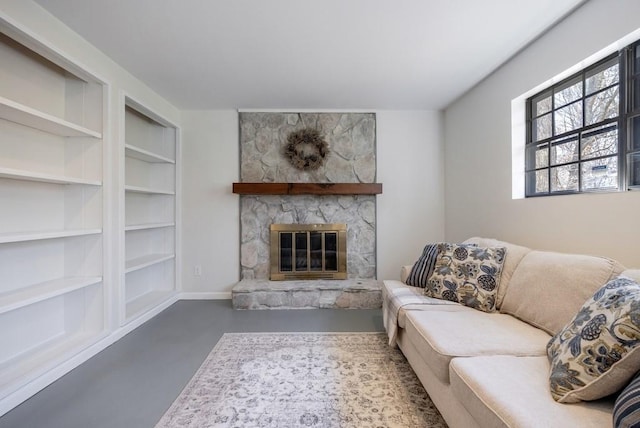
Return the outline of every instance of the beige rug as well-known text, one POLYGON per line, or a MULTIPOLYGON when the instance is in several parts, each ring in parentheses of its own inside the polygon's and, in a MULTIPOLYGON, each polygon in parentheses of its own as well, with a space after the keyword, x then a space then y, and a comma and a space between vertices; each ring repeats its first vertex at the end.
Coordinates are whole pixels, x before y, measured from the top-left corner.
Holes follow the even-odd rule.
POLYGON ((447 427, 443 420, 400 351, 389 347, 386 333, 244 333, 224 335, 180 395, 162 418, 156 427, 337 427, 447 427))

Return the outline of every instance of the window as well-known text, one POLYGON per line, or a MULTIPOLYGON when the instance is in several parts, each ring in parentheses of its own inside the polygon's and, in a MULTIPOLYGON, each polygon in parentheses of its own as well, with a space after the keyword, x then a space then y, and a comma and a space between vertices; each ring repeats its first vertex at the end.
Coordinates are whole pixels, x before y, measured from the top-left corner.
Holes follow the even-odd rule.
POLYGON ((527 133, 525 157, 525 192, 527 197, 598 191, 617 191, 635 186, 640 187, 640 41, 527 99, 527 133))

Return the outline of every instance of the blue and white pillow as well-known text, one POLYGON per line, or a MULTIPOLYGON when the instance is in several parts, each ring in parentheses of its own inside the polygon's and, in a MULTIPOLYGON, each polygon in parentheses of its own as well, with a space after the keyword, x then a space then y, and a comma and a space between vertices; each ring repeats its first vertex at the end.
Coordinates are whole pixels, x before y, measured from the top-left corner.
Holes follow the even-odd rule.
POLYGON ((640 427, 640 372, 623 390, 616 399, 613 410, 613 428, 635 428, 640 427))
POLYGON ((434 243, 432 244, 427 244, 424 248, 422 254, 412 267, 411 271, 406 280, 406 284, 416 287, 425 288, 427 284, 428 279, 433 272, 438 254, 438 243, 434 243))

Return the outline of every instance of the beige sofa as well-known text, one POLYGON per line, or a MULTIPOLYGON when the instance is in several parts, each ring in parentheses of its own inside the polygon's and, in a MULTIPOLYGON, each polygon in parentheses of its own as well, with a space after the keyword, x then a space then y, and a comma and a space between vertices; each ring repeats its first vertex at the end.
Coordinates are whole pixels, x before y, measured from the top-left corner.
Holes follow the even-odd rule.
POLYGON ((640 281, 640 270, 626 270, 620 263, 606 258, 539 251, 492 239, 472 238, 464 243, 474 243, 480 246, 502 246, 508 248, 497 293, 497 313, 487 313, 456 304, 426 297, 419 304, 409 304, 390 314, 389 294, 409 286, 403 283, 411 267, 403 267, 402 281, 384 280, 383 305, 385 325, 404 354, 450 427, 611 427, 614 398, 574 404, 561 404, 553 400, 549 390, 549 365, 545 347, 553 335, 569 322, 588 298, 603 285, 622 273, 640 281))

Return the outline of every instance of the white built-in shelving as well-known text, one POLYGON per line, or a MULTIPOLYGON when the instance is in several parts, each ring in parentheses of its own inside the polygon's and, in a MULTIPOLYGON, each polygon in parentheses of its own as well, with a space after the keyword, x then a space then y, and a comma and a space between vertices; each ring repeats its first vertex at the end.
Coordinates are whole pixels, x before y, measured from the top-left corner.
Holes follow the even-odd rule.
POLYGON ((177 172, 178 134, 177 127, 162 117, 125 95, 124 126, 124 233, 124 322, 128 322, 144 314, 176 294, 177 286, 176 248, 177 244, 177 172))
POLYGON ((105 104, 105 85, 101 80, 4 20, 0 19, 0 200, 3 206, 0 215, 0 401, 106 336, 106 303, 104 279, 104 155, 103 132, 105 104))

